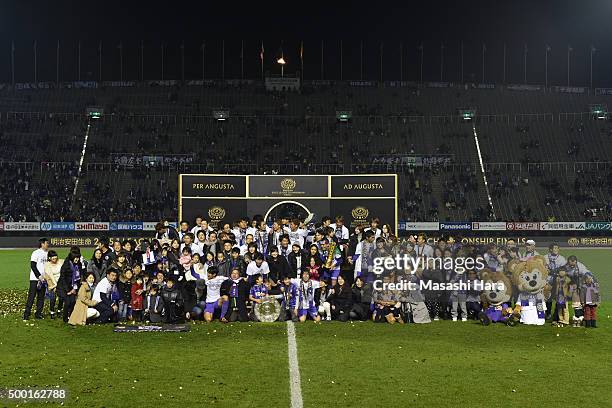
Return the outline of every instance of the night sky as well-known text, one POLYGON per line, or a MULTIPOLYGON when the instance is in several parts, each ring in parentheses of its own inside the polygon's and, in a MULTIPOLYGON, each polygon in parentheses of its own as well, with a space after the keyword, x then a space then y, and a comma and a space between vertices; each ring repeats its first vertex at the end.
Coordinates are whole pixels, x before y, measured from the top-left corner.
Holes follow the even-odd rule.
POLYGON ((260 47, 263 39, 265 52, 264 71, 277 74, 279 70, 274 61, 281 48, 287 61, 285 72, 291 74, 300 69, 299 49, 302 40, 304 44, 304 79, 340 79, 340 39, 343 47, 342 79, 361 79, 360 48, 363 43, 363 79, 377 80, 381 78, 380 56, 382 43, 383 62, 382 79, 387 80, 418 80, 420 75, 420 57, 419 44, 423 44, 424 80, 440 81, 441 50, 443 54, 442 81, 461 81, 461 41, 464 49, 464 80, 482 82, 483 48, 485 43, 485 82, 503 82, 503 50, 506 43, 506 83, 522 83, 524 78, 524 49, 527 44, 527 83, 544 84, 546 45, 550 46, 548 65, 549 85, 566 85, 568 45, 573 49, 570 56, 571 85, 589 86, 591 45, 596 48, 593 57, 594 86, 612 86, 612 1, 595 0, 553 1, 452 1, 336 2, 289 1, 281 2, 262 1, 245 4, 229 2, 89 1, 7 1, 0 2, 0 82, 11 82, 11 43, 15 44, 15 82, 32 82, 34 78, 34 44, 36 40, 38 81, 55 81, 57 42, 60 41, 60 81, 76 80, 78 75, 78 42, 81 41, 81 79, 99 79, 99 42, 102 41, 103 80, 118 80, 120 76, 120 50, 117 45, 122 44, 124 80, 141 79, 141 42, 144 46, 144 79, 160 79, 162 47, 164 43, 164 79, 181 79, 181 46, 184 42, 185 78, 202 79, 202 44, 204 40, 204 76, 208 79, 222 77, 222 40, 225 41, 225 78, 241 78, 241 45, 244 40, 244 78, 260 78, 260 47), (321 73, 321 43, 323 39, 323 73, 321 73))

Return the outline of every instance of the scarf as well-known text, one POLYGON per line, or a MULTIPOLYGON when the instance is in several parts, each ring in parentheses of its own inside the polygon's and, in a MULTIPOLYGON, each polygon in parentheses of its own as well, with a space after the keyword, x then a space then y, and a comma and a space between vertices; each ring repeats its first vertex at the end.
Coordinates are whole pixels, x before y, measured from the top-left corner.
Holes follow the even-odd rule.
POLYGON ((196 272, 195 271, 194 265, 192 265, 190 269, 191 273, 192 276, 198 280, 202 279, 200 275, 196 272))
POLYGON ((72 277, 71 278, 71 286, 74 288, 79 280, 80 280, 80 269, 78 265, 71 262, 72 277))
POLYGON ((307 286, 303 280, 300 280, 300 307, 304 308, 304 304, 307 302, 308 304, 307 308, 310 307, 311 301, 312 296, 313 298, 313 294, 312 281, 308 279, 307 286))

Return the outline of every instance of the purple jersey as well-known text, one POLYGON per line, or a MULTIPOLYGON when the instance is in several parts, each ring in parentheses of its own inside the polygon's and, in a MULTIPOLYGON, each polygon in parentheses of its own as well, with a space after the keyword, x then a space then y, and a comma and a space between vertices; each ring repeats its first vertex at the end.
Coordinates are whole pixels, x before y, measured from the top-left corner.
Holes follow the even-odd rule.
POLYGON ((259 285, 254 285, 250 290, 250 295, 254 298, 256 299, 260 299, 268 295, 268 287, 263 284, 259 285))
POLYGON ((493 322, 504 322, 509 318, 503 314, 503 310, 507 309, 510 306, 506 303, 504 303, 500 305, 491 305, 487 308, 485 312, 488 318, 493 322))

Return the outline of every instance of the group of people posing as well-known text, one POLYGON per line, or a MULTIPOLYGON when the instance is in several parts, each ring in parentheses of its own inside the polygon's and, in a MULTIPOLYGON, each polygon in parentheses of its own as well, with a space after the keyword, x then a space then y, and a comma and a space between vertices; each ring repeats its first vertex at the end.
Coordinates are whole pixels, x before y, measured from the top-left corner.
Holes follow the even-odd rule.
MULTIPOLYGON (((73 325, 127 321, 161 323, 181 323, 187 321, 256 321, 259 304, 273 302, 280 321, 361 320, 395 323, 425 323, 441 319, 463 320, 477 319, 484 308, 481 291, 477 286, 449 291, 423 290, 418 286, 394 288, 380 283, 433 281, 440 282, 475 281, 481 278, 482 270, 470 269, 465 274, 441 267, 395 270, 379 275, 374 272, 375 259, 405 254, 410 256, 448 259, 471 256, 483 258, 487 271, 506 271, 509 261, 537 256, 534 242, 528 240, 523 251, 511 238, 504 247, 462 245, 454 240, 441 238, 431 245, 423 233, 400 241, 388 224, 380 225, 378 218, 372 218, 369 223, 349 231, 342 216, 323 218, 320 223, 305 225, 303 220, 282 218, 268 225, 261 216, 238 219, 233 225, 221 224, 214 228, 200 216, 193 225, 186 221, 181 221, 178 231, 165 222, 157 223, 155 238, 139 241, 101 239, 90 260, 85 260, 79 248, 73 246, 64 261, 50 248, 48 239, 42 238, 31 256, 29 293, 23 319, 28 320, 36 299, 35 318, 42 318, 45 298, 49 299, 49 312, 51 319, 61 312, 63 320, 73 325)), ((568 279, 582 279, 593 274, 573 256, 566 260, 560 255, 558 246, 552 245, 546 257, 550 271, 567 270, 568 279)), ((558 294, 548 300, 560 305, 569 300, 563 286, 561 298, 558 294)), ((553 284, 558 275, 551 273, 549 278, 553 284)), ((589 300, 596 306, 598 298, 589 300)))

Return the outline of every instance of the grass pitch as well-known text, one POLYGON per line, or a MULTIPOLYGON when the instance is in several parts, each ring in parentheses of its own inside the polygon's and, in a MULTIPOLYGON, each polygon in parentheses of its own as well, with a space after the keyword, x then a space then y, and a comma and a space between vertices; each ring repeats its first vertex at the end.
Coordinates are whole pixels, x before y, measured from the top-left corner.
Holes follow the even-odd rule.
MULTIPOLYGON (((599 307, 598 329, 490 325, 486 328, 477 323, 443 321, 425 325, 390 325, 367 322, 343 323, 333 322, 297 324, 297 338, 303 400, 306 407, 339 406, 381 407, 385 406, 448 407, 610 406, 612 392, 606 385, 612 374, 610 359, 612 355, 610 319, 610 302, 599 307)), ((112 333, 112 326, 92 326, 72 328, 56 320, 21 322, 21 316, 28 276, 30 250, 0 251, 0 388, 58 387, 67 389, 69 394, 63 406, 118 407, 130 405, 260 407, 286 407, 290 405, 286 326, 282 324, 194 324, 190 333, 112 333)), ((612 250, 572 250, 598 276, 605 301, 610 298, 612 275, 607 270, 612 263, 612 250)), ((16 406, 5 401, 0 401, 0 406, 16 406)))

